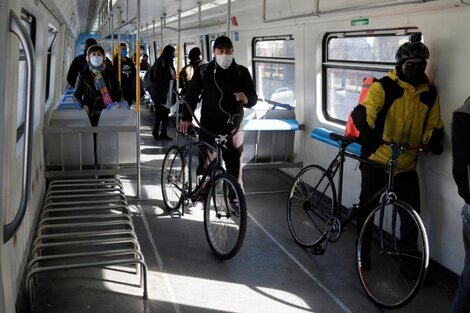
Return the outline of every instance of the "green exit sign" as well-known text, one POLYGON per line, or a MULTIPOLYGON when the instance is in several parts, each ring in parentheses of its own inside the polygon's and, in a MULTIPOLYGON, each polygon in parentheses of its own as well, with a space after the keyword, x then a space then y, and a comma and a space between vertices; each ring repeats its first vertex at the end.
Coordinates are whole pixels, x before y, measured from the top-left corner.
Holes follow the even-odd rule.
POLYGON ((369 18, 355 18, 351 20, 351 26, 366 25, 370 24, 369 23, 369 18))

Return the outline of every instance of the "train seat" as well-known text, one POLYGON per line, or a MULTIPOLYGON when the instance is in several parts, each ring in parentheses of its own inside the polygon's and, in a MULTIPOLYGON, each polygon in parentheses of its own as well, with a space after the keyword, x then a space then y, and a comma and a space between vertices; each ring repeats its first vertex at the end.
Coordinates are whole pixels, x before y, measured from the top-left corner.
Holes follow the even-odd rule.
POLYGON ((45 136, 46 166, 60 166, 64 169, 75 169, 82 165, 94 165, 94 158, 93 134, 89 132, 80 132, 80 128, 85 127, 91 127, 90 121, 85 111, 81 110, 57 110, 52 112, 49 121, 45 136), (75 128, 77 131, 73 133, 69 132, 71 128, 75 128))
MULTIPOLYGON (((333 132, 332 130, 326 128, 320 127, 316 127, 311 133, 311 138, 315 139, 333 146, 339 148, 339 143, 329 138, 329 134, 333 132)), ((360 156, 361 152, 361 148, 360 144, 356 143, 352 143, 347 147, 346 151, 350 153, 355 155, 360 156)))
MULTIPOLYGON (((98 164, 115 165, 126 163, 136 163, 136 129, 132 132, 102 132, 97 134, 97 158, 98 164)), ((101 116, 99 120, 98 127, 106 127, 131 126, 136 127, 136 112, 122 107, 102 111, 101 116)))

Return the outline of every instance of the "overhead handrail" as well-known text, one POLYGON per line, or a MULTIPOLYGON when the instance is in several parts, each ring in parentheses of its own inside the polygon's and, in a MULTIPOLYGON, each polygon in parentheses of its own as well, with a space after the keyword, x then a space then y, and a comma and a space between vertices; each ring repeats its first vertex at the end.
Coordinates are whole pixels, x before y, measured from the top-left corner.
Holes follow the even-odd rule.
POLYGON ((314 7, 312 12, 303 14, 282 17, 269 19, 266 16, 266 6, 267 8, 266 0, 263 0, 263 14, 262 19, 264 23, 276 22, 285 21, 296 19, 312 17, 320 17, 320 15, 339 13, 353 11, 362 9, 366 9, 381 8, 389 6, 406 4, 423 3, 428 2, 435 1, 437 0, 388 0, 377 3, 371 4, 365 4, 342 8, 322 11, 319 9, 320 0, 313 0, 314 7))
POLYGON ((24 49, 26 58, 27 68, 26 79, 27 83, 26 106, 25 110, 24 135, 23 175, 22 175, 21 198, 18 210, 12 222, 4 225, 3 234, 3 242, 6 243, 12 238, 21 224, 27 209, 29 198, 29 189, 31 177, 32 157, 32 152, 33 144, 32 140, 33 134, 33 115, 32 113, 33 105, 32 101, 34 93, 34 88, 33 81, 35 65, 34 52, 33 44, 25 27, 14 11, 10 11, 10 31, 18 37, 24 49))

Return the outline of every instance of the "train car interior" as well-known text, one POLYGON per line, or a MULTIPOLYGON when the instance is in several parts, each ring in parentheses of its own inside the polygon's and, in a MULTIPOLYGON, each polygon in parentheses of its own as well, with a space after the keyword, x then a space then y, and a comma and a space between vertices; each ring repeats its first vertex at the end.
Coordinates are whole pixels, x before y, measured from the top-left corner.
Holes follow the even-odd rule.
MULTIPOLYGON (((453 177, 452 115, 469 97, 468 85, 470 38, 466 31, 470 15, 470 0, 27 0, 0 0, 0 225, 0 313, 38 313, 55 312, 176 313, 405 312, 451 312, 462 271, 468 259, 463 242, 461 209, 464 204, 453 177), (419 129, 430 142, 429 120, 443 132, 439 153, 411 151, 411 145, 394 146, 395 142, 380 142, 391 151, 404 151, 415 161, 419 189, 411 191, 420 204, 417 211, 389 188, 377 198, 378 210, 356 222, 364 160, 368 146, 344 137, 347 120, 357 105, 370 103, 358 98, 369 87, 366 100, 381 96, 388 110, 404 123, 402 134, 411 133, 410 115, 425 117, 419 129), (186 121, 189 103, 195 105, 193 124, 202 119, 214 125, 220 123, 204 105, 204 101, 220 104, 229 97, 240 101, 237 95, 225 95, 215 69, 219 69, 217 38, 229 37, 235 62, 250 75, 257 99, 251 107, 243 99, 236 130, 243 136, 242 174, 237 179, 222 161, 200 172, 204 150, 194 141, 204 137, 184 134, 176 130, 186 121), (403 67, 396 50, 412 40, 426 47, 424 83, 434 94, 429 110, 402 111, 387 106, 398 98, 363 81, 376 78, 381 86, 387 86, 382 78, 403 67), (158 70, 158 63, 173 62, 171 83, 164 100, 172 99, 171 86, 181 92, 181 69, 192 62, 190 51, 197 47, 206 66, 194 67, 195 82, 189 83, 191 92, 213 77, 219 99, 210 99, 205 88, 198 102, 178 94, 169 109, 168 132, 156 138, 154 128, 164 105, 152 90, 162 83, 149 72, 158 70), (106 99, 97 122, 85 104, 80 80, 69 81, 71 64, 82 56, 79 78, 87 70, 93 73, 91 90, 106 99), (103 68, 110 69, 122 97, 106 102, 112 88, 92 63, 89 47, 97 45, 104 51, 103 68), (417 247, 410 253, 404 252, 406 214, 416 227, 417 247), (195 213, 189 209, 203 194, 203 209, 195 213), (165 59, 161 53, 170 45, 175 52, 174 59, 165 59), (373 259, 368 264, 363 251, 373 259), (215 71, 198 71, 213 66, 215 71), (149 70, 142 59, 148 58, 149 70)), ((235 135, 231 134, 215 147, 225 157, 235 135)), ((387 174, 394 171, 393 155, 382 166, 387 174)), ((380 120, 382 105, 371 115, 380 120)), ((372 124, 370 112, 364 123, 372 124)))

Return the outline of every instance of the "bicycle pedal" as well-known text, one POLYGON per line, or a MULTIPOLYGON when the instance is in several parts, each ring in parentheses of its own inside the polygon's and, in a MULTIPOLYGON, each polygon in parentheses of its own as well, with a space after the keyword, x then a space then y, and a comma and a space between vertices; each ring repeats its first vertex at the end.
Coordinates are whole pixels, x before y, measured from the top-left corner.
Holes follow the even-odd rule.
POLYGON ((181 213, 178 209, 173 209, 175 210, 171 210, 169 213, 170 217, 173 218, 181 218, 182 214, 181 213))
POLYGON ((311 251, 313 255, 322 255, 324 254, 326 250, 320 245, 317 245, 313 246, 311 251))

